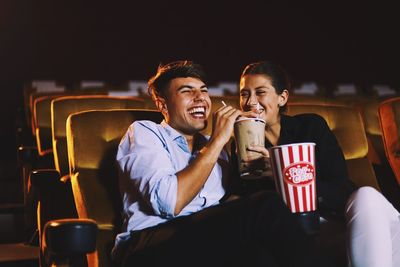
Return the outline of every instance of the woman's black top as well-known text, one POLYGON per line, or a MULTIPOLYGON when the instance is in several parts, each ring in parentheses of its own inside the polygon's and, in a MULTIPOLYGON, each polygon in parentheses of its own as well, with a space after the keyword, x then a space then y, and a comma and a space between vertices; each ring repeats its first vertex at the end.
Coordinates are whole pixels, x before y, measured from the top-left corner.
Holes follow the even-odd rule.
MULTIPOLYGON (((305 142, 314 142, 316 146, 315 156, 318 205, 318 210, 322 216, 343 216, 346 202, 351 193, 357 188, 350 180, 348 176, 346 164, 344 156, 335 136, 329 128, 325 120, 320 116, 316 114, 301 114, 293 116, 281 115, 281 130, 277 145, 305 142)), ((239 181, 239 176, 236 151, 236 147, 233 141, 231 158, 234 180, 239 181)), ((265 143, 266 148, 271 147, 272 145, 266 138, 265 143)))

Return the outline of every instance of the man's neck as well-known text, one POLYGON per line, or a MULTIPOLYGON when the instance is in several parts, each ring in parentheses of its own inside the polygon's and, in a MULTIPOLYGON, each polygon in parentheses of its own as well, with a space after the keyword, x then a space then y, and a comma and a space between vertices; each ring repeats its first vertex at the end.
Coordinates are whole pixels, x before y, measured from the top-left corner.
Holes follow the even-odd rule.
POLYGON ((182 134, 185 138, 187 142, 189 150, 190 151, 192 152, 193 150, 193 146, 195 138, 195 136, 193 135, 182 134))

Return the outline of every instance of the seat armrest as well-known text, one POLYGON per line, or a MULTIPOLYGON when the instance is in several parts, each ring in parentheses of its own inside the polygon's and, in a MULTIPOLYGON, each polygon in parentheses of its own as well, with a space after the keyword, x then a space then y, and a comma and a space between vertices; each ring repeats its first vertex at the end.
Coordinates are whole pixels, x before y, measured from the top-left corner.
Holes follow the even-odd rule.
POLYGON ((43 237, 44 245, 43 249, 45 250, 46 259, 49 263, 60 262, 65 262, 74 257, 84 256, 85 254, 94 252, 96 249, 97 234, 98 230, 97 224, 94 220, 86 219, 61 219, 59 220, 52 220, 47 223, 44 228, 44 235, 43 237))
POLYGON ((63 219, 50 221, 45 225, 44 232, 44 239, 48 250, 51 254, 58 255, 63 255, 84 254, 94 252, 96 248, 97 230, 98 232, 97 224, 94 220, 86 219, 74 219, 63 219))

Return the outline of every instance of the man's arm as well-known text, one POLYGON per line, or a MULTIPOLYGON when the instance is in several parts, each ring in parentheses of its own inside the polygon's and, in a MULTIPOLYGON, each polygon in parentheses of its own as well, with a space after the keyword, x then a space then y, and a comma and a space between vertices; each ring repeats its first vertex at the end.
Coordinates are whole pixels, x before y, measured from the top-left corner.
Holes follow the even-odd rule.
POLYGON ((184 207, 197 195, 207 180, 224 146, 229 140, 233 131, 233 126, 236 119, 242 112, 230 106, 222 106, 214 115, 213 131, 209 142, 200 152, 197 158, 191 162, 191 164, 176 174, 178 179, 178 188, 177 199, 174 212, 175 215, 179 214, 184 207))
POLYGON ((132 199, 141 199, 141 209, 146 210, 151 207, 153 214, 162 217, 173 217, 176 200, 177 185, 176 170, 169 154, 165 147, 167 145, 160 131, 156 123, 145 121, 135 121, 129 128, 126 134, 120 143, 116 159, 121 173, 120 181, 121 185, 121 192, 126 193, 125 197, 129 203, 132 199))

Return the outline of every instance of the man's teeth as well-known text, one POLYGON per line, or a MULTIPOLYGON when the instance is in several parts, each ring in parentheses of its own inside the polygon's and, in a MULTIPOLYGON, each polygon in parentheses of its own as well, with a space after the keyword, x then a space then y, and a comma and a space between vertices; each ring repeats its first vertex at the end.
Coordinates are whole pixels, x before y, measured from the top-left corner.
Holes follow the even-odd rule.
POLYGON ((199 113, 205 113, 205 108, 203 107, 197 107, 195 108, 194 108, 190 110, 189 111, 190 114, 199 113))

